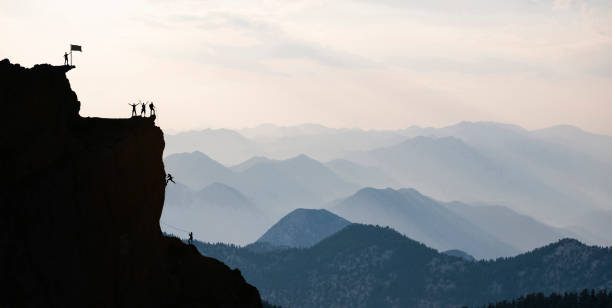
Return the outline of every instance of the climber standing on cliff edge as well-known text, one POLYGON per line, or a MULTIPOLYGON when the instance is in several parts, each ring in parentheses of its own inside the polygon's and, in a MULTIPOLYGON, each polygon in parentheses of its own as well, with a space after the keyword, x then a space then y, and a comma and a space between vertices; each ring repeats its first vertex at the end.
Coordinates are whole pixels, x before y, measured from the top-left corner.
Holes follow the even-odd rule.
POLYGON ((79 45, 75 45, 71 44, 70 47, 70 53, 65 52, 64 57, 64 65, 67 66, 73 66, 72 61, 72 57, 73 51, 77 51, 82 52, 82 47, 79 45), (69 57, 70 55, 70 60, 68 59, 69 57))
POLYGON ((153 102, 151 101, 149 105, 150 111, 150 116, 154 116, 156 115, 155 112, 155 108, 153 102))
POLYGON ((132 117, 138 116, 137 115, 136 106, 138 106, 138 104, 129 104, 128 102, 128 105, 132 106, 132 117))
POLYGON ((189 238, 188 243, 189 245, 193 245, 193 233, 191 232, 189 232, 189 238))

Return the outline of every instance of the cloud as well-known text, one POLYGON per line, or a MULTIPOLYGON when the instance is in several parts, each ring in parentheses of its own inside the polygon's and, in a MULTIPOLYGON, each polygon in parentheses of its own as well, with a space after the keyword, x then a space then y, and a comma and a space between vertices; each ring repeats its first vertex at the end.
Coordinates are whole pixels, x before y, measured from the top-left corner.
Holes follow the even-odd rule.
POLYGON ((543 1, 531 0, 514 0, 510 1, 504 0, 465 0, 461 1, 443 0, 418 0, 414 1, 394 0, 352 0, 354 1, 378 5, 384 5, 398 8, 424 10, 441 12, 458 13, 474 12, 479 13, 485 12, 492 13, 502 13, 524 11, 531 11, 535 9, 540 9, 547 8, 546 2, 555 0, 547 0, 543 1))
POLYGON ((575 0, 555 0, 553 5, 553 9, 567 9, 571 7, 575 2, 575 0))
POLYGON ((270 68, 266 66, 266 61, 273 60, 304 60, 311 61, 324 66, 343 69, 362 68, 374 65, 371 61, 356 55, 335 50, 322 44, 293 37, 282 30, 280 26, 245 16, 223 12, 210 12, 202 15, 176 15, 167 17, 169 23, 180 24, 197 29, 203 33, 209 32, 216 37, 212 40, 199 38, 202 47, 201 54, 197 58, 208 63, 219 64, 234 68, 269 72, 270 68), (226 40, 218 36, 234 36, 226 40))

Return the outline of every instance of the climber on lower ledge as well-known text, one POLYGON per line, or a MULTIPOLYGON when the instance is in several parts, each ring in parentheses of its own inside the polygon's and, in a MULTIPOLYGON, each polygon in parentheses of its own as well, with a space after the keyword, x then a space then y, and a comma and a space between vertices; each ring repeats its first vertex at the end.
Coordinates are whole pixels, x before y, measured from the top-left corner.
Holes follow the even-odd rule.
POLYGON ((176 184, 173 179, 174 179, 172 175, 171 174, 167 174, 166 183, 167 185, 170 182, 174 183, 175 184, 176 184))

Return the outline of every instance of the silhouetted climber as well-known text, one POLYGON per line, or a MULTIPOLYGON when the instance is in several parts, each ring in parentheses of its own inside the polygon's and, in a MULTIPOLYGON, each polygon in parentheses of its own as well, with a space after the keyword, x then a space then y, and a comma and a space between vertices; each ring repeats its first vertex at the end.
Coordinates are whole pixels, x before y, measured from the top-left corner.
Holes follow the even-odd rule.
POLYGON ((174 179, 172 175, 171 174, 167 174, 166 184, 169 184, 167 183, 171 182, 175 184, 177 184, 172 180, 174 179))
POLYGON ((68 57, 68 53, 66 52, 65 51, 64 58, 64 65, 69 65, 68 57))
POLYGON ((132 117, 137 116, 136 106, 139 104, 129 104, 128 102, 128 105, 132 106, 132 117))
POLYGON ((142 103, 141 110, 141 116, 144 116, 142 117, 146 116, 146 104, 144 103, 142 103))
POLYGON ((155 112, 155 108, 153 102, 151 101, 149 105, 150 111, 150 116, 154 116, 156 115, 155 112))
POLYGON ((191 245, 193 244, 193 234, 191 231, 189 234, 189 238, 188 242, 190 246, 191 245))

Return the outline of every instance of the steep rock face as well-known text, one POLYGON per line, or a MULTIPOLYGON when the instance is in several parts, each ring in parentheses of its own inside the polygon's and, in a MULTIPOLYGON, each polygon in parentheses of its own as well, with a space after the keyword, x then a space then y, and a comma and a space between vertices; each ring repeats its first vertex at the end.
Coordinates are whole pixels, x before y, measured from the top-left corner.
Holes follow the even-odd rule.
POLYGON ((0 102, 4 115, 0 129, 1 180, 0 207, 0 306, 93 307, 158 307, 170 306, 209 307, 261 307, 258 291, 245 282, 239 271, 230 269, 219 261, 201 256, 194 247, 185 245, 177 239, 163 237, 159 227, 165 192, 165 174, 162 158, 164 146, 163 134, 151 118, 112 119, 82 118, 78 115, 80 104, 65 75, 69 68, 40 65, 27 69, 4 60, 0 62, 0 102))

